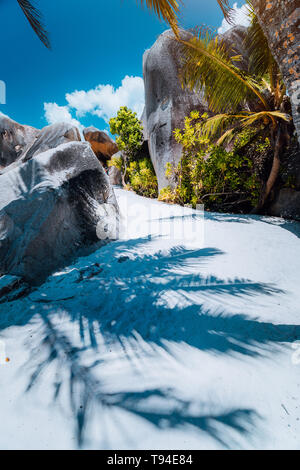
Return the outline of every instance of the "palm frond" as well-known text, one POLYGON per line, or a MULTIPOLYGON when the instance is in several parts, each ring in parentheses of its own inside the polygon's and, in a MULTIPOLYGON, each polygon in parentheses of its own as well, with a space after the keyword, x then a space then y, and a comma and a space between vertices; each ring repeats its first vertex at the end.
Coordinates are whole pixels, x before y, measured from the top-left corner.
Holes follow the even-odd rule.
MULTIPOLYGON (((152 10, 156 13, 158 17, 163 19, 169 23, 177 37, 179 33, 178 22, 179 5, 183 1, 171 0, 141 0, 142 5, 145 2, 148 8, 152 10)), ((234 10, 230 6, 229 0, 217 0, 218 3, 228 23, 232 24, 234 17, 234 10)))
POLYGON ((230 58, 226 44, 210 31, 206 28, 200 28, 190 40, 186 40, 181 37, 177 40, 183 49, 182 54, 183 57, 181 71, 181 76, 183 84, 191 89, 199 90, 203 90, 210 108, 214 113, 234 112, 249 99, 258 98, 262 102, 265 109, 268 109, 268 105, 264 97, 260 91, 260 85, 254 78, 237 68, 233 63, 234 58, 230 58))
POLYGON ((141 0, 142 4, 146 3, 146 4, 149 9, 154 11, 158 18, 163 19, 169 23, 177 37, 179 33, 178 26, 178 20, 177 16, 179 12, 179 2, 176 0, 141 0))
POLYGON ((228 0, 217 0, 218 3, 224 15, 224 16, 228 23, 232 24, 233 23, 234 15, 234 10, 231 8, 228 0))
POLYGON ((22 10, 34 31, 37 35, 43 44, 49 49, 51 48, 49 39, 48 34, 43 25, 41 13, 39 11, 30 1, 26 0, 17 0, 22 10))
POLYGON ((244 43, 245 48, 249 51, 249 73, 262 78, 265 74, 270 74, 271 83, 279 74, 279 68, 272 54, 267 40, 261 27, 257 17, 253 10, 250 1, 249 4, 249 15, 251 19, 251 23, 247 31, 244 43))
POLYGON ((214 138, 220 135, 222 135, 225 130, 236 121, 239 117, 243 117, 243 114, 237 115, 226 113, 221 113, 223 114, 218 114, 204 121, 201 127, 202 132, 205 137, 210 137, 214 138))
POLYGON ((225 132, 224 132, 222 136, 218 139, 217 144, 218 145, 220 146, 221 145, 225 142, 227 142, 229 143, 234 137, 236 129, 235 127, 229 129, 225 132))
POLYGON ((246 115, 242 114, 244 113, 238 114, 222 113, 224 114, 219 114, 212 117, 203 122, 201 126, 201 131, 204 137, 216 142, 217 145, 221 145, 226 141, 230 141, 234 136, 236 129, 241 126, 240 120, 246 115))
POLYGON ((280 119, 290 123, 291 119, 291 116, 285 113, 283 113, 279 111, 261 111, 263 112, 252 113, 248 113, 250 114, 244 116, 241 120, 242 124, 243 127, 247 127, 252 125, 258 121, 264 120, 262 121, 266 122, 271 120, 273 124, 276 124, 276 120, 280 119))
POLYGON ((201 130, 204 136, 213 140, 218 139, 216 143, 220 145, 231 140, 234 136, 235 132, 239 129, 252 126, 260 121, 264 124, 269 124, 270 122, 275 125, 279 119, 289 122, 292 118, 287 114, 276 111, 263 111, 261 112, 243 112, 236 114, 225 113, 216 115, 204 121, 201 127, 201 130))

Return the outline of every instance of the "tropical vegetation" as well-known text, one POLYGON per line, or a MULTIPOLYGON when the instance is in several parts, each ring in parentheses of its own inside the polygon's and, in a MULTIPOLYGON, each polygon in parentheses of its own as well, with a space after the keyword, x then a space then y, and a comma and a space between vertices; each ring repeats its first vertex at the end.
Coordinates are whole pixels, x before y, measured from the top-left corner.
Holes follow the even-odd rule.
MULTIPOLYGON (((207 101, 210 113, 206 118, 194 119, 195 131, 198 141, 202 139, 201 150, 191 151, 185 144, 187 129, 176 131, 176 138, 183 146, 183 159, 179 168, 167 169, 170 179, 176 180, 179 185, 180 198, 186 201, 189 193, 192 202, 204 196, 202 191, 187 189, 184 196, 182 180, 187 180, 187 171, 183 178, 182 169, 188 167, 193 182, 196 174, 202 179, 196 184, 219 193, 218 184, 209 187, 204 183, 209 167, 214 161, 217 165, 216 155, 219 155, 219 164, 223 167, 226 163, 233 169, 237 156, 241 153, 238 142, 246 135, 252 135, 248 143, 253 151, 253 139, 257 144, 257 148, 263 148, 261 159, 265 159, 267 144, 269 159, 272 152, 272 164, 266 160, 266 168, 270 167, 267 177, 260 176, 262 182, 260 194, 256 206, 257 211, 262 210, 268 199, 281 171, 281 158, 290 144, 294 131, 290 101, 279 67, 272 54, 257 15, 258 10, 257 1, 247 0, 251 22, 244 45, 248 55, 248 70, 242 69, 241 64, 242 57, 229 48, 221 38, 207 28, 197 29, 188 40, 181 32, 178 21, 180 2, 176 0, 140 0, 160 18, 168 22, 175 33, 175 39, 182 52, 182 63, 181 78, 183 86, 196 90, 202 90, 207 101)), ((142 134, 129 111, 124 109, 122 113, 129 113, 126 118, 129 126, 127 131, 118 126, 117 121, 112 121, 111 128, 114 135, 118 135, 118 144, 123 155, 122 166, 123 183, 128 185, 128 178, 134 179, 131 185, 141 191, 143 179, 140 172, 153 171, 150 161, 142 168, 135 160, 135 155, 142 143, 142 134)), ((29 0, 17 0, 32 27, 46 47, 50 47, 48 35, 42 23, 40 13, 29 0)), ((232 21, 233 13, 228 0, 217 0, 227 20, 232 21)), ((257 174, 257 160, 245 166, 245 153, 241 160, 241 166, 239 173, 244 169, 247 175, 250 168, 257 174)), ((227 180, 225 194, 232 189, 227 180)), ((256 197, 252 194, 250 199, 252 204, 256 197)), ((243 180, 240 190, 247 184, 243 180)), ((230 170, 226 177, 230 179, 230 170)), ((213 196, 206 196, 209 201, 213 196)), ((232 185, 235 179, 232 174, 232 185)))
MULTIPOLYGON (((255 133, 248 129, 242 130, 231 149, 227 151, 223 146, 216 146, 203 134, 202 128, 207 118, 206 114, 201 115, 195 110, 190 116, 186 117, 184 129, 175 131, 175 140, 183 146, 183 156, 179 164, 175 166, 169 163, 167 167, 166 175, 170 182, 169 186, 161 190, 159 197, 160 201, 183 204, 192 204, 193 208, 200 204, 204 204, 206 209, 217 211, 223 210, 238 212, 251 211, 257 204, 259 196, 260 186, 259 171, 249 151, 251 147, 251 142, 255 133)), ((261 147, 268 151, 269 141, 260 142, 261 147)), ((258 145, 256 141, 256 150, 258 145)))
POLYGON ((157 180, 152 163, 149 157, 144 157, 131 162, 130 163, 128 169, 128 183, 127 188, 134 191, 138 194, 145 197, 154 198, 158 198, 158 185, 157 180))
POLYGON ((269 140, 273 151, 273 160, 271 169, 260 196, 257 207, 257 211, 263 207, 277 179, 280 169, 280 155, 287 146, 293 133, 293 129, 290 103, 279 68, 272 55, 265 37, 253 10, 249 6, 249 14, 252 20, 246 36, 244 46, 249 56, 249 65, 248 70, 242 70, 238 65, 242 58, 227 46, 223 40, 206 28, 201 28, 189 39, 176 38, 181 48, 183 61, 181 75, 183 85, 195 90, 202 90, 213 115, 207 119, 203 120, 200 126, 203 137, 219 146, 235 139, 243 129, 249 128, 259 140, 262 136, 269 140))
POLYGON ((125 184, 128 162, 136 157, 142 146, 143 140, 143 128, 135 112, 134 112, 125 106, 119 109, 116 117, 110 119, 109 123, 110 127, 110 131, 112 135, 117 136, 116 140, 119 150, 122 154, 123 163, 122 170, 122 176, 123 184, 125 184))
POLYGON ((157 179, 149 156, 143 156, 142 150, 143 138, 143 127, 141 122, 138 118, 136 113, 126 107, 121 107, 116 116, 109 121, 111 134, 116 136, 116 142, 120 151, 119 155, 115 156, 108 162, 108 166, 116 166, 121 172, 123 186, 127 189, 133 190, 141 195, 149 197, 158 197, 157 179))

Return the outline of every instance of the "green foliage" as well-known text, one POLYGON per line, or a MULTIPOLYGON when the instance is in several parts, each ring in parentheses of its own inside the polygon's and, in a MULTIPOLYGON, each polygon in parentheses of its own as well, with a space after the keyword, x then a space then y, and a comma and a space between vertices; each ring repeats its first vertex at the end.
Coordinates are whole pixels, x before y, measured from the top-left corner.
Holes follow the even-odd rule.
POLYGON ((269 47, 267 39, 263 32, 260 24, 252 6, 251 1, 248 1, 249 16, 251 20, 250 26, 248 27, 246 36, 244 42, 244 46, 248 52, 249 58, 248 70, 250 74, 254 75, 261 78, 266 77, 274 84, 280 73, 278 65, 273 56, 269 47))
POLYGON ((123 170, 123 160, 121 156, 118 156, 114 155, 108 162, 108 167, 112 167, 113 166, 117 168, 121 171, 123 170))
POLYGON ((133 159, 142 146, 143 140, 143 129, 141 123, 138 118, 136 113, 135 113, 126 107, 121 107, 118 112, 116 117, 110 119, 109 123, 110 127, 110 131, 112 135, 117 135, 116 143, 121 151, 125 154, 128 159, 133 159))
MULTIPOLYGON (((290 174, 285 177, 285 180, 283 184, 283 187, 286 188, 296 189, 297 187, 297 180, 296 175, 292 175, 290 174)), ((284 174, 283 176, 285 176, 284 174)))
POLYGON ((143 141, 143 129, 141 123, 138 119, 136 114, 126 107, 121 107, 116 116, 110 120, 110 129, 112 134, 118 136, 116 141, 123 157, 115 156, 108 162, 108 166, 114 166, 121 170, 123 177, 123 184, 125 189, 132 190, 141 195, 147 197, 155 198, 158 194, 158 190, 157 179, 151 162, 149 158, 138 159, 138 154, 141 149, 143 141))
POLYGON ((219 113, 230 112, 235 113, 248 100, 255 100, 259 99, 265 110, 269 108, 261 91, 261 83, 252 75, 240 70, 235 64, 242 60, 241 56, 233 56, 231 57, 225 42, 220 39, 216 34, 207 28, 199 28, 195 33, 193 37, 188 40, 178 39, 179 46, 182 52, 182 56, 181 75, 183 83, 191 89, 202 90, 211 110, 215 113, 219 113))
POLYGON ((177 197, 176 190, 172 189, 171 185, 161 189, 159 193, 159 198, 158 196, 159 201, 160 201, 173 204, 178 202, 177 197))
POLYGON ((131 161, 127 170, 128 181, 130 188, 134 190, 136 193, 146 197, 156 198, 158 194, 158 190, 157 179, 151 162, 149 158, 144 158, 137 161, 131 161))
POLYGON ((177 167, 167 164, 166 175, 172 184, 160 192, 159 199, 163 201, 184 204, 204 204, 207 210, 225 210, 227 206, 231 210, 240 210, 241 206, 254 207, 258 201, 260 185, 259 180, 254 170, 253 162, 242 149, 252 140, 254 130, 246 129, 240 133, 230 151, 226 151, 223 147, 211 144, 201 131, 203 121, 206 119, 206 115, 200 117, 199 113, 195 112, 185 119, 185 126, 182 131, 178 129, 174 132, 177 142, 183 145, 183 158, 177 167))
POLYGON ((181 65, 181 75, 183 84, 194 90, 202 90, 210 109, 215 115, 207 119, 202 125, 203 135, 214 141, 219 145, 234 139, 237 132, 247 127, 259 127, 263 125, 273 137, 278 128, 287 127, 292 119, 290 112, 283 104, 286 99, 285 88, 280 71, 273 56, 258 20, 253 11, 251 0, 248 1, 251 24, 247 31, 244 42, 244 46, 249 56, 249 71, 238 68, 238 63, 242 60, 242 56, 232 56, 233 50, 229 50, 227 44, 218 36, 207 28, 198 29, 191 39, 178 38, 177 41, 183 52, 183 59, 181 65))

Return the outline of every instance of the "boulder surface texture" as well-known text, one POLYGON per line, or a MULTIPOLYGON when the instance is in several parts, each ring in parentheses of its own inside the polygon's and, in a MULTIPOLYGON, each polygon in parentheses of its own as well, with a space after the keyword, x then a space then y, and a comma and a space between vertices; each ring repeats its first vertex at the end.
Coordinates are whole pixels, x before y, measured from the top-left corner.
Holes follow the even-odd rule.
POLYGON ((145 110, 142 117, 145 138, 148 139, 149 151, 158 181, 159 190, 170 184, 165 175, 167 162, 177 165, 182 155, 182 146, 175 141, 173 130, 177 128, 182 128, 184 124, 184 119, 192 110, 207 111, 207 106, 202 94, 193 92, 182 88, 179 77, 180 53, 172 32, 169 30, 161 34, 153 46, 145 52, 143 59, 143 71, 145 86, 145 110))
MULTIPOLYGON (((118 209, 115 197, 107 175, 87 142, 79 142, 77 128, 66 131, 68 125, 63 123, 50 126, 36 133, 23 126, 25 130, 17 126, 10 134, 16 139, 13 143, 21 141, 24 135, 25 150, 8 166, 1 171, 0 179, 0 275, 8 274, 17 276, 34 285, 43 282, 49 274, 63 267, 76 257, 94 250, 105 243, 116 234, 117 227, 118 209), (26 143, 26 136, 31 132, 34 139, 31 143, 26 143)), ((2 135, 0 145, 4 148, 2 135)))

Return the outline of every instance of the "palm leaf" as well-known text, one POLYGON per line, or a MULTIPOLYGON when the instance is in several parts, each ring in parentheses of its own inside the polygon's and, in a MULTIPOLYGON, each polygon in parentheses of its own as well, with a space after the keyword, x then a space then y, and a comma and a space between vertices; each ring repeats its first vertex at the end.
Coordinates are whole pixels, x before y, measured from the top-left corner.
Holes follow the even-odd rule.
POLYGON ((259 99, 262 103, 265 109, 268 109, 268 105, 264 97, 261 93, 259 83, 250 76, 236 67, 232 62, 236 57, 230 58, 227 48, 225 43, 207 29, 200 28, 190 40, 186 40, 181 37, 177 40, 183 49, 183 57, 181 71, 182 83, 192 89, 199 90, 203 90, 211 110, 216 113, 234 112, 249 99, 259 99))
POLYGON ((243 128, 244 127, 246 127, 251 126, 258 121, 262 120, 264 121, 269 120, 267 121, 272 121, 272 123, 276 125, 276 120, 280 119, 290 123, 291 119, 291 116, 285 113, 283 113, 279 111, 264 111, 260 112, 254 113, 249 113, 241 120, 243 128))
MULTIPOLYGON (((163 19, 168 22, 171 26, 176 36, 179 34, 178 23, 179 4, 183 1, 171 0, 141 0, 142 5, 145 2, 148 8, 154 11, 158 17, 163 19)), ((232 23, 233 21, 234 10, 230 7, 229 0, 216 0, 222 10, 224 16, 229 23, 232 23)))
POLYGON ((142 5, 145 2, 148 8, 154 11, 158 18, 163 19, 168 22, 171 26, 177 37, 178 33, 178 21, 177 16, 179 12, 179 2, 176 0, 141 0, 142 5))
POLYGON ((243 114, 237 115, 227 113, 223 113, 214 116, 204 121, 201 127, 202 132, 205 137, 215 137, 222 134, 233 122, 239 118, 244 116, 243 114))
POLYGON ((216 143, 220 145, 232 139, 237 129, 252 126, 261 120, 265 124, 271 123, 276 126, 277 120, 280 119, 289 122, 292 118, 287 114, 276 111, 263 111, 261 112, 243 112, 236 114, 225 113, 216 115, 204 121, 201 127, 201 130, 204 136, 211 139, 218 139, 216 143))
POLYGON ((224 114, 219 114, 212 117, 203 122, 201 127, 201 131, 204 137, 214 140, 218 138, 217 145, 219 145, 230 138, 232 138, 235 130, 240 126, 240 120, 245 116, 243 113, 239 114, 222 113, 224 114))
POLYGON ((45 46, 49 49, 51 48, 49 39, 48 34, 43 25, 41 19, 42 19, 41 14, 37 9, 30 1, 26 0, 17 0, 22 10, 34 31, 45 46))
POLYGON ((234 137, 236 129, 234 126, 233 128, 229 129, 218 139, 217 144, 218 145, 220 146, 221 145, 225 142, 230 142, 234 137))
POLYGON ((249 51, 249 73, 256 75, 254 76, 262 77, 268 73, 272 83, 279 74, 279 68, 272 54, 267 40, 260 25, 257 17, 253 10, 250 0, 249 2, 249 15, 251 19, 251 23, 247 31, 244 43, 245 48, 249 51))
POLYGON ((233 23, 234 11, 230 6, 230 5, 228 0, 217 0, 218 3, 224 15, 224 16, 228 23, 233 23))

